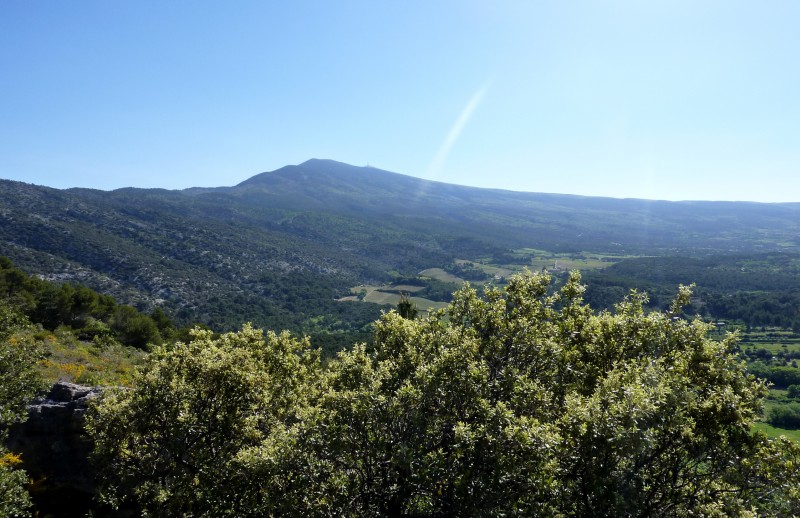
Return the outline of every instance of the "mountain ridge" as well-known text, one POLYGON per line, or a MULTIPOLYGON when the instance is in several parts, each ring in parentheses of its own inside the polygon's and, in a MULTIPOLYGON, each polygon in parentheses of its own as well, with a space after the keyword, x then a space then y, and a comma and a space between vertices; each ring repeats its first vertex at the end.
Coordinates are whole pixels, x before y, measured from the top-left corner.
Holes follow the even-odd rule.
POLYGON ((139 307, 165 306, 183 323, 191 318, 219 328, 236 328, 232 315, 243 315, 264 327, 299 327, 337 313, 344 321, 364 309, 332 301, 348 294, 350 285, 389 281, 393 275, 412 276, 422 270, 462 259, 499 256, 513 249, 530 248, 561 252, 597 251, 617 254, 702 256, 707 254, 798 250, 800 246, 800 204, 763 204, 755 202, 679 202, 591 197, 485 189, 434 182, 370 167, 358 167, 330 160, 314 159, 254 176, 234 186, 177 190, 129 188, 107 191, 79 188, 61 190, 6 180, 0 180, 0 253, 28 272, 59 280, 77 280, 139 307))
POLYGON ((748 200, 672 200, 630 197, 597 196, 576 194, 518 190, 487 187, 478 187, 419 178, 415 176, 383 169, 373 166, 356 166, 330 159, 313 158, 299 164, 283 166, 275 170, 258 173, 234 185, 222 185, 214 187, 205 187, 193 186, 177 189, 170 189, 158 187, 122 187, 110 190, 105 190, 81 187, 58 188, 16 180, 8 180, 0 178, 0 181, 15 182, 20 184, 51 189, 59 191, 95 191, 104 192, 155 191, 188 193, 233 190, 239 188, 262 184, 284 173, 297 171, 317 173, 325 169, 351 172, 355 170, 378 173, 382 175, 389 175, 422 185, 452 188, 467 191, 476 191, 526 196, 539 196, 557 198, 566 198, 582 200, 606 200, 674 204, 744 204, 778 206, 800 206, 800 202, 763 202, 748 200))

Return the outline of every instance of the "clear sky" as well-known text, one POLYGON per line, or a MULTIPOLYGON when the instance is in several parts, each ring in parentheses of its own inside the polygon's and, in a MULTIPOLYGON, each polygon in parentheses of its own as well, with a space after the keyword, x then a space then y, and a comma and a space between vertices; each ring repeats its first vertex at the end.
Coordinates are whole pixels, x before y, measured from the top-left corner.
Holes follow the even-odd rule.
POLYGON ((126 186, 175 188, 233 185, 253 175, 312 158, 328 158, 451 183, 529 191, 640 198, 774 201, 800 201, 800 0, 629 0, 579 1, 426 0, 304 1, 3 0, 0 4, 0 177, 61 188, 75 186, 108 189, 126 186))

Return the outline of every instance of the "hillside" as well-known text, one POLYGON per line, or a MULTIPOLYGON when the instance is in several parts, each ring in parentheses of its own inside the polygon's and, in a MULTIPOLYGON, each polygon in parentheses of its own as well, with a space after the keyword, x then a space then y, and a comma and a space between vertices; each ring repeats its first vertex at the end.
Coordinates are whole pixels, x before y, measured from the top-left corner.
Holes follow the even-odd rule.
POLYGON ((565 252, 590 250, 617 254, 706 256, 723 253, 797 251, 800 246, 800 204, 768 204, 729 202, 671 202, 529 193, 471 188, 422 180, 369 167, 357 167, 328 160, 311 160, 255 176, 237 186, 176 191, 128 188, 109 192, 85 189, 59 190, 10 181, 0 181, 0 252, 24 270, 54 280, 75 280, 143 309, 161 305, 181 324, 198 321, 219 329, 233 329, 246 319, 266 328, 288 328, 313 333, 362 333, 379 312, 377 305, 335 301, 357 284, 389 281, 395 276, 413 276, 425 268, 438 267, 457 258, 495 257, 518 247, 565 252))

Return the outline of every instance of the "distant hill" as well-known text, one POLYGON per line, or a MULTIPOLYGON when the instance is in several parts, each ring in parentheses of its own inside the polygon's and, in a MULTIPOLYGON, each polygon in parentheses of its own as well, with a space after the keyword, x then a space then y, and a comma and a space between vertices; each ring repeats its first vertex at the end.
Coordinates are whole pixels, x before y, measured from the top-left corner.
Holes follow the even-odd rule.
POLYGON ((182 324, 197 320, 222 330, 236 327, 245 319, 265 327, 358 333, 379 311, 368 304, 334 302, 356 283, 384 282, 393 275, 408 275, 461 258, 491 257, 521 247, 558 251, 589 251, 652 255, 704 256, 717 253, 767 252, 800 249, 800 203, 774 204, 731 202, 672 202, 529 193, 474 188, 431 182, 378 169, 316 159, 255 176, 235 186, 176 191, 126 188, 109 192, 86 189, 61 190, 0 180, 0 252, 26 271, 54 280, 76 280, 144 309, 156 305, 163 306, 182 324))

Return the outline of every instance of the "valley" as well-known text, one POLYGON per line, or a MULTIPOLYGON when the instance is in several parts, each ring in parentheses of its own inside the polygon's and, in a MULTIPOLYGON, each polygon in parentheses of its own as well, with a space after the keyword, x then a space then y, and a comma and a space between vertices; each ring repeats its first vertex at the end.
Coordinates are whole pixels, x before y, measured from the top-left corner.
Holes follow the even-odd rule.
POLYGON ((414 277, 403 277, 394 283, 379 285, 358 285, 350 288, 350 295, 336 299, 341 302, 363 302, 396 307, 403 294, 409 295, 411 301, 422 311, 426 313, 434 309, 442 309, 450 299, 450 294, 468 282, 474 286, 494 285, 499 286, 505 285, 509 277, 525 270, 536 271, 545 270, 556 276, 575 270, 586 271, 606 268, 625 258, 607 255, 584 252, 574 253, 553 253, 542 250, 522 249, 511 251, 502 259, 506 261, 502 264, 492 264, 492 257, 469 260, 457 258, 444 267, 433 267, 422 270, 414 277))

